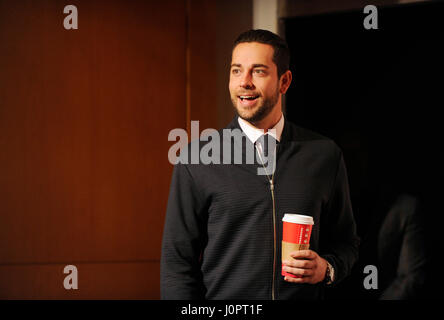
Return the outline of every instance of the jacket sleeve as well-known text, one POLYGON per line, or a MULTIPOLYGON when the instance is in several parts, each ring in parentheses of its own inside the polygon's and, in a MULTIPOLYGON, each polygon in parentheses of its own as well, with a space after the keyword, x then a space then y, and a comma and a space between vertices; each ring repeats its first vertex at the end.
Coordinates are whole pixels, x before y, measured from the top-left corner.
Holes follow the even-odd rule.
POLYGON ((335 179, 334 179, 328 202, 326 206, 326 210, 323 214, 323 218, 321 218, 321 230, 320 234, 321 240, 321 256, 331 263, 334 269, 334 284, 337 284, 350 274, 353 266, 356 262, 358 258, 359 246, 360 239, 357 235, 356 226, 353 214, 349 192, 348 179, 345 164, 341 152, 335 179))
POLYGON ((206 237, 206 227, 203 203, 200 198, 202 195, 197 192, 197 188, 187 167, 183 164, 179 164, 174 167, 171 184, 163 234, 161 259, 160 274, 161 299, 177 300, 204 299, 205 293, 200 266, 200 259, 206 237))
MULTIPOLYGON (((384 236, 380 235, 379 239, 379 246, 383 247, 390 246, 389 242, 381 243, 381 239, 382 241, 399 232, 396 228, 402 228, 402 242, 400 248, 396 274, 390 283, 379 298, 382 300, 391 300, 412 299, 419 298, 423 292, 426 279, 425 280, 426 271, 427 255, 424 249, 426 246, 424 224, 419 207, 418 200, 407 196, 403 196, 399 199, 404 203, 391 213, 396 216, 397 225, 388 223, 383 225, 384 236)), ((386 271, 382 268, 381 272, 386 271)))

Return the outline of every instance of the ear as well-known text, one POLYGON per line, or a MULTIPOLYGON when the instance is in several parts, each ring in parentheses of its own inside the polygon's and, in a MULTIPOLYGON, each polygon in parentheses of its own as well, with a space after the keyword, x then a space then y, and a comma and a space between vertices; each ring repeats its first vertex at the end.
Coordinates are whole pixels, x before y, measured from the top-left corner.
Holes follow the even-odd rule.
POLYGON ((291 83, 292 79, 292 74, 290 70, 288 70, 283 74, 281 75, 280 80, 280 90, 279 90, 281 94, 285 94, 289 87, 291 83))

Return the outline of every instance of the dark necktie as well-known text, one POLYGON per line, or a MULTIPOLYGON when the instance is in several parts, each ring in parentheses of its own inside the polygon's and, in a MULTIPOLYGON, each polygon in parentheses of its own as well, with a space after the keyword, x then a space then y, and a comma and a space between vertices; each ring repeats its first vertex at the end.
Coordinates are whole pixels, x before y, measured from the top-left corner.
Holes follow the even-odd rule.
POLYGON ((268 135, 263 135, 258 138, 256 142, 256 144, 260 144, 261 147, 260 147, 258 151, 259 153, 262 148, 262 153, 260 154, 262 161, 260 160, 261 165, 263 160, 263 165, 267 168, 267 172, 270 173, 270 177, 272 175, 274 162, 273 164, 277 145, 279 143, 275 138, 270 135, 266 134, 268 135))

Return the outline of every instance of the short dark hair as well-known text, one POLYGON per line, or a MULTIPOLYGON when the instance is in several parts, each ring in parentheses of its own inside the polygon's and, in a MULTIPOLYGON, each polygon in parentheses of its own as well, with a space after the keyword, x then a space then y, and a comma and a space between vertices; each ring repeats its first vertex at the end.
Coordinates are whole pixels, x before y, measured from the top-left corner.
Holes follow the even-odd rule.
POLYGON ((279 36, 269 31, 260 29, 253 29, 241 33, 235 41, 233 46, 233 50, 238 44, 248 42, 256 42, 270 45, 274 48, 273 61, 277 65, 278 78, 289 69, 290 59, 290 54, 288 46, 285 40, 279 36))

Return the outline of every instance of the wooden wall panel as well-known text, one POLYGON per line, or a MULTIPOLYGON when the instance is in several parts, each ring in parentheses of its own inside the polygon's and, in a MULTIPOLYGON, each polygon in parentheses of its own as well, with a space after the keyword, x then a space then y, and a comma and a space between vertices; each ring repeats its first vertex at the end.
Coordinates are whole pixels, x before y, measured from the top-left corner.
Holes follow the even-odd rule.
MULTIPOLYGON (((48 273, 47 278, 56 277, 50 272, 65 264, 107 265, 96 269, 89 267, 90 276, 84 279, 104 279, 120 268, 130 268, 135 261, 140 272, 144 264, 158 265, 162 230, 172 167, 168 161, 168 132, 173 128, 186 126, 185 85, 186 1, 73 1, 79 11, 79 29, 68 31, 63 28, 65 1, 0 1, 0 297, 65 297, 60 290, 30 285, 40 271, 48 273)), ((127 284, 125 276, 107 290, 106 286, 94 289, 92 282, 87 291, 78 290, 78 297, 125 298, 141 295, 153 298, 158 298, 158 267, 146 268, 141 282, 131 281, 127 284)))
POLYGON ((199 120, 200 130, 207 128, 214 128, 219 129, 223 128, 232 120, 235 113, 231 101, 228 87, 229 79, 229 68, 231 61, 231 52, 234 41, 241 32, 252 28, 252 0, 229 0, 219 1, 197 0, 188 0, 189 4, 188 13, 189 25, 188 32, 189 44, 190 90, 190 120, 199 120))
POLYGON ((201 131, 207 128, 218 128, 217 117, 218 100, 217 99, 217 54, 216 50, 217 36, 216 27, 219 22, 217 19, 217 1, 197 0, 188 0, 188 19, 189 23, 188 34, 189 65, 190 105, 190 117, 189 121, 199 121, 199 127, 201 131))
POLYGON ((62 299, 66 300, 77 299, 151 299, 159 297, 159 282, 157 278, 152 276, 159 274, 159 262, 127 262, 115 263, 80 263, 76 265, 78 272, 78 289, 66 290, 63 285, 64 278, 68 275, 63 273, 65 265, 61 264, 32 264, 0 266, 0 299, 62 299), (12 281, 17 285, 9 285, 12 281))

